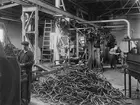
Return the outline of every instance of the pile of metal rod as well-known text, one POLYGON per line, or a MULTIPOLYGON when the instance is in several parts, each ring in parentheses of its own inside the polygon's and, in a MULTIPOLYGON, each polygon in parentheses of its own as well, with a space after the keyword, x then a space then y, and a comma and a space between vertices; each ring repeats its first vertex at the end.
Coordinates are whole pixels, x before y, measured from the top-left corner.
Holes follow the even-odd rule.
POLYGON ((49 76, 43 77, 43 81, 42 82, 38 81, 33 82, 32 87, 32 93, 35 94, 36 97, 40 97, 41 100, 47 103, 51 103, 51 105, 124 105, 125 103, 123 99, 124 98, 122 93, 117 89, 114 88, 106 79, 101 73, 97 72, 94 71, 96 70, 89 70, 87 67, 83 66, 77 66, 79 67, 65 68, 65 71, 57 73, 52 76, 49 76))

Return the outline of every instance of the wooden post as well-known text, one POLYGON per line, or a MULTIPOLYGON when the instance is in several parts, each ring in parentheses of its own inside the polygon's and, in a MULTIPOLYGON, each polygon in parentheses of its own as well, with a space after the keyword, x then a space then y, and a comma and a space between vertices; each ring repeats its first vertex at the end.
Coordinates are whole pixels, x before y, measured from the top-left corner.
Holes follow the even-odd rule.
POLYGON ((35 41, 34 50, 35 64, 38 63, 39 63, 38 58, 38 53, 37 55, 38 49, 38 19, 39 21, 38 12, 38 8, 36 6, 35 15, 35 41))
POLYGON ((21 18, 22 22, 22 41, 28 41, 29 43, 29 47, 31 47, 32 52, 33 50, 34 56, 35 64, 38 63, 39 63, 40 58, 37 56, 39 55, 38 48, 38 19, 39 21, 38 17, 39 19, 38 14, 38 7, 32 6, 26 6, 24 7, 23 5, 22 10, 22 14, 21 18), (34 41, 35 42, 33 46, 31 42, 28 37, 28 36, 25 35, 27 34, 32 34, 34 37, 35 38, 34 41), (26 19, 25 14, 28 14, 29 16, 30 17, 26 20, 24 19, 26 19), (31 26, 31 24, 34 28, 32 30, 31 26), (29 14, 30 12, 31 14, 31 15, 29 14), (33 17, 34 16, 36 17, 33 17), (34 22, 31 22, 32 21, 34 22))

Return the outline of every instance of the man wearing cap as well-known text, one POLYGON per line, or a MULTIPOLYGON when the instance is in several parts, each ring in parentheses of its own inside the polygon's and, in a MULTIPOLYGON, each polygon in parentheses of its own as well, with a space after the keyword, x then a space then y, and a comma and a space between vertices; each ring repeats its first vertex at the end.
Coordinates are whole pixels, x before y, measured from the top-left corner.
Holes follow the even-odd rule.
POLYGON ((21 86, 22 89, 20 90, 22 91, 21 94, 21 98, 24 98, 25 96, 24 94, 26 93, 23 93, 27 91, 27 97, 26 97, 29 104, 30 100, 31 93, 30 95, 31 91, 31 87, 32 73, 32 66, 34 62, 34 57, 33 53, 29 50, 29 43, 26 41, 25 41, 20 44, 22 44, 24 49, 20 52, 18 56, 18 60, 20 64, 21 69, 23 72, 24 70, 27 75, 27 88, 24 88, 21 86))

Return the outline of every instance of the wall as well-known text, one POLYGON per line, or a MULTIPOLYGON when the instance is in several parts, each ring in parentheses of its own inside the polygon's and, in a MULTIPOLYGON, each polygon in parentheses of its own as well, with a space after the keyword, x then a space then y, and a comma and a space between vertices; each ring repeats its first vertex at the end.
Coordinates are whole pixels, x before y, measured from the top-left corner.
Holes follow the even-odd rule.
POLYGON ((8 31, 7 35, 8 35, 13 45, 14 45, 18 48, 21 48, 22 34, 22 25, 20 23, 9 21, 4 20, 0 20, 0 22, 4 23, 7 31, 8 31))
MULTIPOLYGON (((123 17, 116 17, 116 19, 120 18, 121 19, 126 19, 130 22, 131 28, 131 38, 140 38, 140 15, 132 15, 134 16, 130 15, 132 16, 129 16, 125 17, 127 16, 123 17)), ((114 31, 111 33, 116 36, 117 42, 118 46, 124 37, 125 36, 127 35, 127 30, 125 29, 122 30, 114 31)), ((119 23, 116 24, 120 24, 120 21, 119 23)), ((121 22, 121 24, 124 23, 122 22, 121 22)), ((126 24, 125 22, 124 24, 126 24)))

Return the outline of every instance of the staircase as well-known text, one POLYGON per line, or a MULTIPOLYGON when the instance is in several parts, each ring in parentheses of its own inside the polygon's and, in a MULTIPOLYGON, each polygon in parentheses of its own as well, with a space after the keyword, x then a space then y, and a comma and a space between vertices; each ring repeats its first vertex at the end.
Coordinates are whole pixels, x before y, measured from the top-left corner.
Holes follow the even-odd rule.
POLYGON ((50 43, 50 34, 52 31, 52 21, 50 20, 45 20, 44 27, 44 33, 43 38, 42 51, 42 62, 45 62, 50 63, 51 61, 51 56, 50 43))

